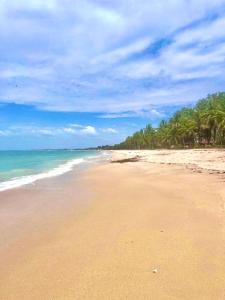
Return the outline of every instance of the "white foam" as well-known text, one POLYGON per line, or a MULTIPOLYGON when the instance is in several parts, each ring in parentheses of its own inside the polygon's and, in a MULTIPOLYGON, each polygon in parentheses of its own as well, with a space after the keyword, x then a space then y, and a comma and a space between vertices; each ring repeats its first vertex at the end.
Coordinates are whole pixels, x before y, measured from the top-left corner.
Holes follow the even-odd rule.
POLYGON ((85 161, 83 158, 78 158, 80 159, 75 159, 71 160, 64 164, 60 165, 57 167, 51 170, 44 173, 35 174, 35 175, 24 176, 12 179, 8 181, 2 182, 0 184, 0 191, 5 191, 11 189, 20 187, 24 185, 30 184, 36 181, 41 179, 53 177, 58 176, 67 172, 71 171, 75 165, 77 165, 85 161))

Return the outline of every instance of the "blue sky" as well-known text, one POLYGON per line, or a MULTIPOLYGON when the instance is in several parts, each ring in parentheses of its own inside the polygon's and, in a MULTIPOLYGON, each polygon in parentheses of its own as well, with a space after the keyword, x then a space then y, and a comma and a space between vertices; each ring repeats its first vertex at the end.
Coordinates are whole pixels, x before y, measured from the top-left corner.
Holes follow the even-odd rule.
POLYGON ((182 106, 191 106, 199 99, 210 93, 225 90, 225 0, 138 0, 88 0, 84 1, 68 0, 0 0, 0 149, 55 148, 94 146, 119 142, 149 122, 156 126, 162 118, 167 118, 177 109, 182 106))

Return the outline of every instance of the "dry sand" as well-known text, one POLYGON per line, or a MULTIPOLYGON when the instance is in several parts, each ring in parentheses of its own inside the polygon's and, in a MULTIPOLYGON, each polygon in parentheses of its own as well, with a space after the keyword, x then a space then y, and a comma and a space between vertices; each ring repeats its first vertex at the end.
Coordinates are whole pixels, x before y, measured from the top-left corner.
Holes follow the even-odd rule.
POLYGON ((188 168, 195 170, 200 170, 207 171, 211 173, 225 173, 225 149, 189 149, 187 150, 141 150, 143 151, 137 150, 125 150, 116 151, 116 154, 114 154, 114 159, 121 158, 127 158, 132 157, 139 156, 142 161, 150 162, 152 163, 169 164, 184 165, 188 168))
MULTIPOLYGON (((150 163, 151 158, 146 160, 147 152, 140 162, 113 164, 108 163, 92 168, 77 179, 72 178, 60 186, 60 179, 56 185, 52 183, 41 184, 25 189, 20 189, 1 194, 0 216, 16 216, 16 199, 19 199, 22 206, 27 207, 29 201, 36 202, 37 209, 28 209, 25 218, 21 213, 19 222, 11 223, 7 227, 7 233, 1 241, 0 300, 29 300, 110 299, 197 300, 225 300, 225 187, 223 174, 195 173, 182 165, 171 165, 155 163, 150 163), (20 227, 18 239, 7 238, 17 232, 20 227), (46 186, 57 186, 58 192, 53 189, 46 190, 46 186), (51 214, 55 199, 58 208, 51 214), (77 198, 84 200, 77 202, 77 198)), ((114 159, 143 155, 143 152, 113 152, 114 159)), ((1 233, 4 229, 4 223, 1 223, 1 233)), ((183 163, 187 157, 183 154, 183 163)))

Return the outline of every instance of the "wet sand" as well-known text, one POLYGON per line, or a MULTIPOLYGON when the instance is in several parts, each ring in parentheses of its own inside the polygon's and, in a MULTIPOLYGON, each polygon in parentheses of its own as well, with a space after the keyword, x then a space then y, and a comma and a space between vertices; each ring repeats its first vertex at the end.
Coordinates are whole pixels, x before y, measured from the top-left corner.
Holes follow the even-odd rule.
MULTIPOLYGON (((119 164, 106 163, 92 168, 82 174, 79 178, 73 176, 61 183, 61 179, 39 183, 34 186, 10 191, 0 195, 1 244, 0 300, 57 299, 144 299, 221 300, 225 299, 225 178, 223 174, 211 174, 194 172, 182 165, 171 165, 142 161, 119 164)), ((117 152, 113 154, 115 159, 124 154, 117 152)))

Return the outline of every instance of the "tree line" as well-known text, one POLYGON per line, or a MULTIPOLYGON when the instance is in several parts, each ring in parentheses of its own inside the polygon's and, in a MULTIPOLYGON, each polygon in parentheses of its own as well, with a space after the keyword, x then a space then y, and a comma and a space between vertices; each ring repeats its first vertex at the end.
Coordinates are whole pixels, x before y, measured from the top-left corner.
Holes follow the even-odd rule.
POLYGON ((162 120, 158 127, 154 129, 150 123, 143 129, 126 138, 126 140, 119 144, 112 146, 108 146, 98 147, 101 149, 139 149, 180 148, 188 148, 212 146, 225 146, 225 92, 209 95, 203 99, 199 100, 193 108, 184 108, 178 111, 168 120, 162 120))

